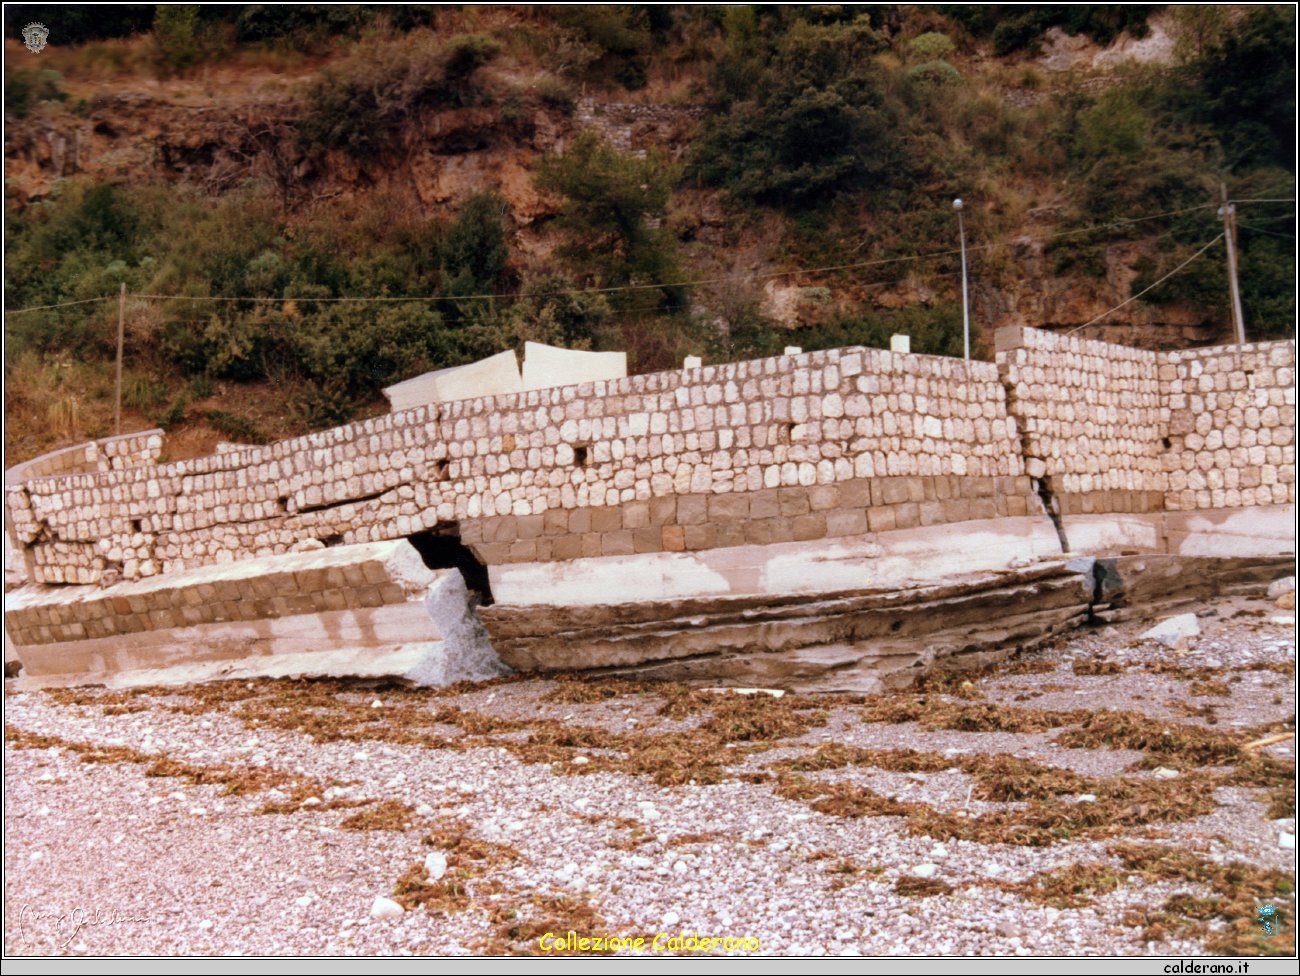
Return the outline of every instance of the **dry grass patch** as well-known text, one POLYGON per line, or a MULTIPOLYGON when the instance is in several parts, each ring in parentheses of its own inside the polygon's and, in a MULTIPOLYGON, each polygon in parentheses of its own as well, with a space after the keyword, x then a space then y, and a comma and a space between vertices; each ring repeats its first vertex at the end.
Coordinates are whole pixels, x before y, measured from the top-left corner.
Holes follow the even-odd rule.
POLYGON ((1208 898, 1188 893, 1174 894, 1157 907, 1130 910, 1124 924, 1144 927, 1144 938, 1151 942, 1176 937, 1200 939, 1210 955, 1295 955, 1295 881, 1289 874, 1236 861, 1221 863, 1179 848, 1129 843, 1111 848, 1130 874, 1136 874, 1149 884, 1164 881, 1202 885, 1213 892, 1208 898), (1257 907, 1269 901, 1278 909, 1279 932, 1273 939, 1265 939, 1256 918, 1257 907))
POLYGON ((392 831, 401 832, 410 829, 416 823, 415 809, 406 803, 391 799, 386 799, 369 803, 366 808, 344 819, 340 824, 341 828, 356 831, 392 831))
POLYGON ((450 820, 436 826, 423 839, 424 846, 443 852, 447 861, 447 869, 442 878, 430 882, 422 861, 413 865, 397 880, 392 897, 408 911, 420 907, 432 914, 449 914, 466 910, 474 905, 471 886, 496 869, 518 861, 522 855, 511 846, 478 839, 471 834, 468 825, 458 820, 450 820))

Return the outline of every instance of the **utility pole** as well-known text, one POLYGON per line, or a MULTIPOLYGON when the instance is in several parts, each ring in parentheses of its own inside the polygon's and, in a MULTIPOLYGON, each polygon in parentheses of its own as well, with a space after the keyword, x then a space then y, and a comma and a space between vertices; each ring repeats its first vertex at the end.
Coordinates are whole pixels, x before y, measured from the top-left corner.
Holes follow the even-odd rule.
POLYGON ((970 332, 967 275, 966 252, 964 236, 964 225, 962 217, 963 203, 961 197, 953 200, 953 207, 958 216, 961 253, 962 285, 962 301, 964 336, 964 358, 967 363, 970 359, 970 332))
POLYGON ((1237 232, 1235 216, 1235 205, 1228 201, 1226 184, 1221 183, 1222 205, 1217 212, 1223 221, 1227 257, 1230 292, 1234 325, 1237 345, 1245 344, 1244 319, 1241 303, 1238 280, 1238 270, 1236 250, 1236 238, 1237 232))
POLYGON ((114 431, 117 436, 121 434, 122 373, 123 365, 124 327, 124 311, 126 292, 126 285, 124 280, 120 285, 119 304, 119 313, 117 335, 115 382, 114 431))

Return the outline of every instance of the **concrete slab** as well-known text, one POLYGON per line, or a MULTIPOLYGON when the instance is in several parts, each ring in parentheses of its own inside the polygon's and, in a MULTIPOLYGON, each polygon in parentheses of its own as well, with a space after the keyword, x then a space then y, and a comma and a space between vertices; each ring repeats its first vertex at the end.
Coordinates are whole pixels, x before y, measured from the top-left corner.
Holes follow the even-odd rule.
POLYGON ((1163 521, 1168 553, 1189 556, 1261 556, 1295 552, 1295 506, 1290 504, 1244 508, 1216 509, 1163 513, 1163 521))
POLYGON ((429 372, 395 384, 382 390, 390 402, 390 409, 395 412, 430 403, 445 402, 521 392, 522 387, 518 363, 513 350, 507 350, 488 358, 472 363, 429 372))
POLYGON ((594 352, 564 349, 533 342, 526 342, 522 378, 522 389, 527 390, 573 385, 587 382, 627 377, 627 352, 594 352))
POLYGON ((475 604, 458 569, 429 570, 409 542, 397 540, 244 561, 108 587, 27 587, 6 596, 6 630, 23 665, 22 686, 175 684, 225 677, 313 674, 344 676, 386 675, 418 684, 440 685, 506 673, 476 615, 475 604))
POLYGON ((1133 514, 1066 515, 1062 517, 1062 525, 1071 552, 1103 555, 1129 551, 1163 552, 1164 540, 1164 513, 1133 514))
POLYGON ((650 553, 555 562, 510 564, 488 567, 493 593, 499 604, 596 605, 727 595, 779 595, 896 586, 1024 565, 1061 554, 1052 522, 1042 516, 981 520, 826 540, 731 547, 688 553, 650 553))

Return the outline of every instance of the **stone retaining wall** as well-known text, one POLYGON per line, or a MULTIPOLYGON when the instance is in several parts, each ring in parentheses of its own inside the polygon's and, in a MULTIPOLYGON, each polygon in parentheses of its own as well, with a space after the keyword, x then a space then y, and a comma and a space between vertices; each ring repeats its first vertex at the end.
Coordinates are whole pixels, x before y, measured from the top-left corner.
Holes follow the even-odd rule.
MULTIPOLYGON (((1018 328, 1000 333, 997 364, 853 348, 652 374, 424 406, 264 446, 231 446, 209 457, 172 463, 98 466, 95 471, 26 481, 6 488, 7 527, 39 583, 109 583, 287 552, 308 537, 330 546, 402 538, 427 530, 458 532, 487 565, 814 540, 1041 512, 1035 480, 1041 480, 1063 515, 1268 504, 1294 501, 1294 341, 1160 354, 1018 328)), ((162 443, 142 434, 146 454, 162 443)))
POLYGON ((1163 353, 1159 370, 1167 413, 1169 447, 1163 457, 1167 481, 1166 506, 1169 510, 1190 510, 1295 503, 1295 345, 1293 341, 1163 353))
MULTIPOLYGON (((557 535, 562 514, 566 536, 614 533, 600 548, 636 548, 641 508, 654 498, 660 548, 686 543, 700 506, 710 524, 710 496, 760 492, 755 513, 714 503, 717 523, 764 523, 717 531, 691 530, 692 545, 720 545, 735 532, 783 531, 768 520, 809 514, 798 530, 809 538, 852 530, 864 520, 925 523, 1021 510, 1031 499, 995 365, 861 349, 846 349, 654 374, 417 408, 261 447, 242 447, 196 460, 28 483, 7 489, 6 503, 16 541, 30 550, 39 582, 90 582, 117 574, 130 579, 287 551, 305 537, 346 544, 397 538, 455 523, 464 536, 495 546, 518 544, 518 518, 530 533, 537 517, 557 535), (603 528, 591 530, 569 516, 584 509, 603 528), (840 485, 845 492, 813 495, 808 490, 840 485), (595 514, 627 504, 631 513, 595 514), (1020 501, 983 502, 998 494, 1020 501)), ((487 549, 487 558, 513 558, 508 550, 487 549)))
POLYGON ((1045 479, 1063 514, 1090 512, 1149 512, 1163 509, 1166 477, 1162 466, 1162 401, 1156 353, 1018 327, 998 333, 998 363, 1011 403, 1011 411, 1020 424, 1026 469, 1031 476, 1045 479))

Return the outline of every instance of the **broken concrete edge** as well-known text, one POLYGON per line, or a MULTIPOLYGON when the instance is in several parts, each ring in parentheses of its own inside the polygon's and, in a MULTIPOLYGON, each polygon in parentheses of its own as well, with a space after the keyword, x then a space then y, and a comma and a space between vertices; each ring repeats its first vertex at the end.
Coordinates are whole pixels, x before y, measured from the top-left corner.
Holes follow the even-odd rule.
POLYGON ((522 370, 513 350, 507 350, 474 362, 424 373, 389 386, 382 391, 389 401, 391 411, 396 412, 428 404, 443 403, 574 385, 594 381, 620 379, 627 377, 627 352, 596 352, 566 349, 529 341, 525 345, 522 370))
POLYGON ((69 605, 120 598, 147 597, 152 594, 207 585, 235 584, 277 577, 289 577, 368 563, 382 564, 387 579, 402 587, 408 594, 421 593, 433 578, 433 572, 425 567, 418 553, 407 540, 398 539, 246 559, 234 562, 210 564, 181 572, 121 582, 105 587, 92 584, 47 586, 31 585, 18 588, 5 595, 6 620, 11 613, 33 606, 69 605))
POLYGON ((225 677, 298 674, 383 675, 421 686, 490 678, 508 671, 496 656, 474 610, 475 598, 456 569, 429 570, 409 542, 399 540, 247 561, 214 574, 212 566, 154 581, 142 591, 139 582, 107 588, 78 587, 80 594, 69 594, 67 588, 30 588, 6 596, 6 633, 23 665, 20 687, 75 684, 176 684, 225 677), (257 587, 272 583, 298 589, 272 598, 257 587), (117 616, 119 607, 134 600, 146 603, 141 613, 117 616), (348 605, 326 609, 335 593, 348 597, 348 605), (373 597, 359 604, 350 599, 356 592, 373 597), (254 576, 249 563, 259 563, 264 575, 254 576), (127 619, 135 629, 122 632, 127 619))
POLYGON ((1145 619, 1223 595, 1258 594, 1294 561, 1294 556, 1216 558, 1150 554, 1102 558, 1083 556, 1019 570, 984 574, 957 584, 805 597, 728 597, 644 604, 561 608, 492 606, 483 615, 501 658, 520 671, 582 670, 587 676, 677 681, 712 686, 724 681, 802 691, 878 692, 906 686, 929 672, 980 668, 1038 648, 1082 626, 1107 622, 1128 611, 1145 619))
MULTIPOLYGON (((838 542, 739 547, 688 554, 659 554, 574 561, 579 574, 543 593, 551 602, 501 600, 484 614, 506 661, 524 669, 644 667, 707 679, 716 672, 739 680, 801 669, 806 684, 814 666, 872 676, 857 683, 880 687, 883 663, 907 676, 1025 648, 1087 620, 1114 619, 1140 599, 1145 610, 1181 576, 1176 598, 1186 600, 1219 592, 1233 578, 1266 584, 1294 563, 1294 553, 1276 553, 1283 526, 1291 527, 1290 505, 1273 510, 1126 516, 1108 530, 1095 516, 1075 517, 1103 542, 1169 540, 1168 521, 1187 537, 1210 538, 1221 531, 1240 548, 1248 542, 1256 555, 1228 560, 1147 551, 1127 558, 1053 553, 1052 531, 1043 518, 987 520, 991 524, 906 530, 838 542), (852 621, 910 606, 924 611, 953 633, 922 641, 873 640, 852 621), (560 655, 538 656, 530 647, 557 635, 542 619, 578 621, 560 628, 566 646, 560 655), (985 593, 1000 604, 989 629, 980 619, 963 620, 985 593), (630 591, 610 590, 611 559, 632 582, 630 591), (778 636, 763 647, 752 646, 755 628, 778 636), (645 586, 659 561, 658 589, 645 586), (573 599, 573 587, 586 588, 587 599, 573 599), (684 593, 674 587, 683 576, 691 583, 684 593)), ((35 588, 14 595, 25 609, 70 610, 84 621, 88 603, 112 608, 111 591, 154 597, 196 592, 198 586, 283 580, 329 582, 323 567, 382 565, 387 583, 401 579, 400 602, 330 611, 307 607, 300 613, 64 641, 47 639, 18 650, 33 665, 24 683, 174 683, 251 675, 324 674, 388 675, 417 684, 445 684, 504 672, 458 571, 428 571, 409 542, 398 540, 265 558, 111 587, 35 588)))

